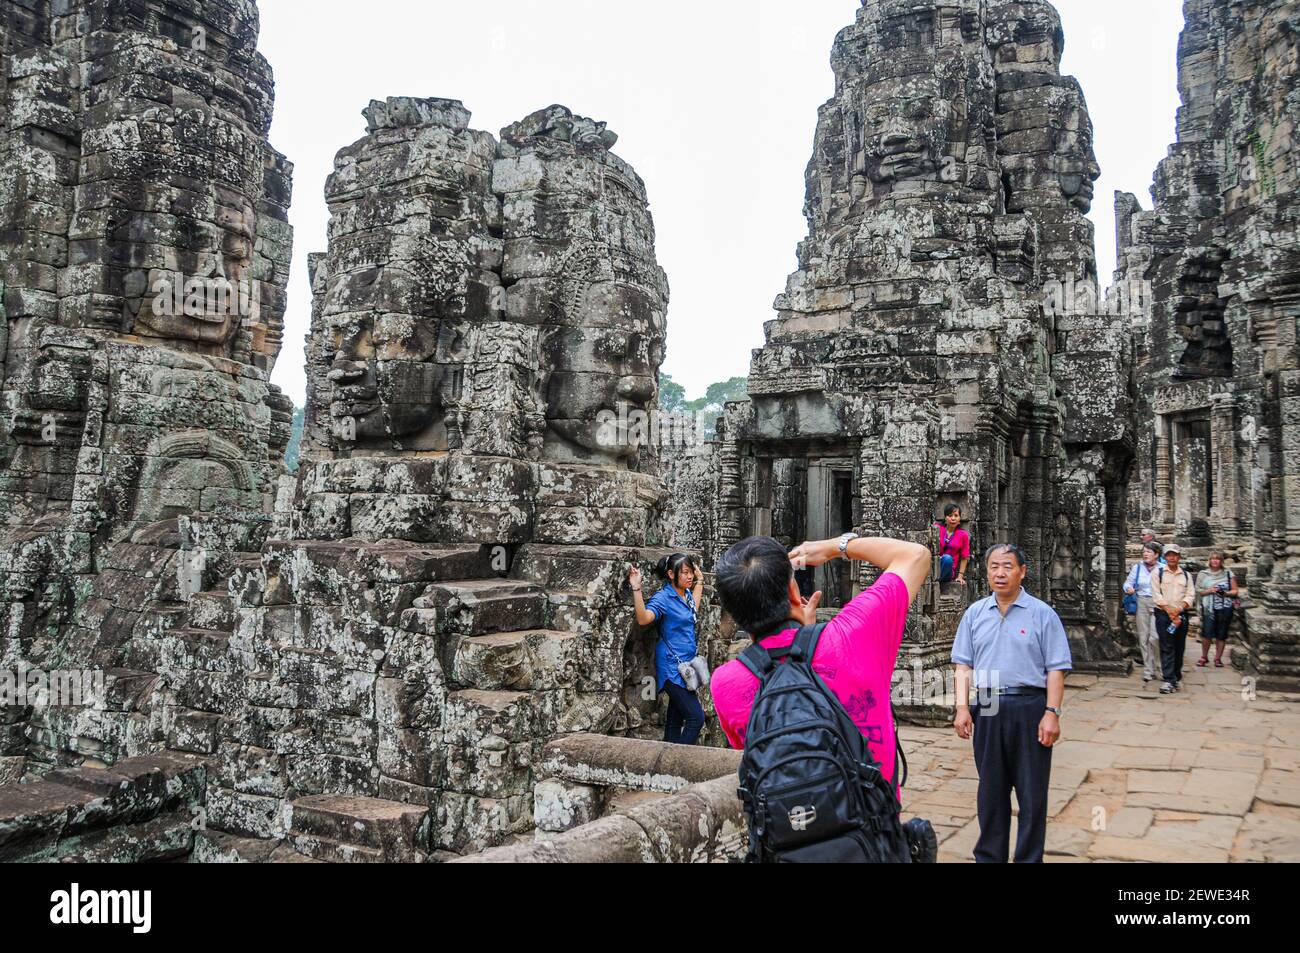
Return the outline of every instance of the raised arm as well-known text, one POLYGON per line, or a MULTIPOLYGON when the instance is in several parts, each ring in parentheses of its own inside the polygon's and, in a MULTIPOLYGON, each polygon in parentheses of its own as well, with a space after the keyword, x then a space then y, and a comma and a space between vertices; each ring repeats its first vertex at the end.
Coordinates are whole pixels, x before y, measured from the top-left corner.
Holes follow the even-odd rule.
POLYGON ((632 589, 637 625, 646 626, 653 624, 656 620, 656 614, 646 608, 642 591, 642 579, 640 569, 633 566, 629 572, 629 583, 632 589))
MULTIPOLYGON (((849 559, 866 561, 903 579, 908 591, 909 600, 915 597, 930 571, 933 557, 928 547, 906 541, 883 537, 863 537, 850 540, 844 553, 849 559)), ((791 552, 790 557, 798 568, 819 566, 840 556, 839 538, 812 542, 806 542, 791 552)))

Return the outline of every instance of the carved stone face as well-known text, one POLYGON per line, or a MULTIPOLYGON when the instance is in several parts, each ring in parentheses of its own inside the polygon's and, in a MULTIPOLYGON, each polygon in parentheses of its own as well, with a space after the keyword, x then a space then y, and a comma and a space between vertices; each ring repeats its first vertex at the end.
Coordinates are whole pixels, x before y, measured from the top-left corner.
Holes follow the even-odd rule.
POLYGON ((648 415, 654 407, 657 394, 656 374, 664 356, 664 306, 657 296, 647 290, 617 281, 597 281, 588 286, 581 302, 583 320, 555 328, 545 338, 543 359, 550 370, 546 390, 546 457, 563 462, 584 461, 611 462, 636 457, 644 440, 648 415))
POLYGON ((867 111, 864 117, 863 146, 867 176, 876 184, 905 180, 937 178, 948 137, 948 129, 951 118, 951 104, 939 94, 938 86, 927 83, 903 95, 875 103, 867 111))
MULTIPOLYGON (((261 307, 252 277, 256 219, 254 206, 248 198, 223 189, 217 197, 218 225, 203 224, 193 237, 194 249, 178 249, 177 270, 149 267, 129 271, 124 286, 125 306, 134 313, 133 330, 138 334, 184 343, 190 342, 202 345, 225 345, 246 318, 255 317, 261 307)), ((124 230, 128 250, 151 239, 150 230, 154 227, 145 216, 132 213, 124 230)), ((151 192, 170 187, 147 185, 144 191, 151 192)), ((147 204, 159 205, 162 199, 147 204)))
POLYGON ((342 446, 385 443, 422 434, 442 420, 441 382, 443 369, 435 362, 439 322, 403 315, 370 315, 331 322, 334 356, 327 376, 332 385, 330 409, 332 432, 342 446))
POLYGON ((331 253, 342 270, 324 279, 320 299, 321 315, 330 335, 330 363, 324 374, 330 385, 330 429, 340 447, 394 449, 395 440, 405 450, 446 450, 443 387, 446 366, 439 359, 440 334, 449 327, 443 317, 463 307, 467 268, 462 243, 421 239, 360 243, 335 247, 331 253))
POLYGON ((1054 154, 1057 179, 1061 190, 1067 201, 1085 215, 1090 209, 1094 194, 1093 184, 1100 175, 1100 170, 1093 147, 1093 129, 1081 94, 1075 87, 1071 87, 1059 114, 1059 124, 1056 129, 1054 154))

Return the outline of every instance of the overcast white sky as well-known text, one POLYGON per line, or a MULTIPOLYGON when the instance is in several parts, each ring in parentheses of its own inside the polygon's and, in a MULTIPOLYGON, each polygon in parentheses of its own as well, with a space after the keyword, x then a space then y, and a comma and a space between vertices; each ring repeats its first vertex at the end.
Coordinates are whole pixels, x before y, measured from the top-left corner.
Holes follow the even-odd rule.
MULTIPOLYGON (((709 383, 747 372, 751 349, 763 344, 762 330, 806 232, 802 211, 805 167, 811 154, 817 107, 834 93, 828 53, 837 30, 852 22, 859 0, 410 0, 261 0, 261 49, 274 67, 277 87, 272 143, 294 163, 294 255, 285 338, 273 379, 300 405, 304 400, 303 341, 309 325, 308 252, 325 251, 327 214, 322 191, 336 151, 365 134, 361 109, 373 98, 401 95, 459 98, 473 112, 472 126, 492 132, 551 102, 606 122, 620 137, 614 151, 633 165, 646 181, 657 231, 657 253, 672 286, 666 370, 696 398, 709 383)), ((1180 0, 1055 0, 1067 33, 1063 71, 1078 76, 1088 99, 1102 173, 1091 217, 1096 224, 1099 268, 1106 283, 1114 264, 1113 191, 1133 191, 1147 208, 1152 172, 1174 138, 1177 40, 1182 20, 1180 0)))

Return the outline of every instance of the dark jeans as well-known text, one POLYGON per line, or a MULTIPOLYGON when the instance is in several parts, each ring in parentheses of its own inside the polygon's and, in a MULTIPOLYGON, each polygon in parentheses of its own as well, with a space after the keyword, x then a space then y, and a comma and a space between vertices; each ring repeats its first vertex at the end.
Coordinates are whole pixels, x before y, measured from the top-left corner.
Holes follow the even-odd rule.
POLYGON ((954 557, 950 555, 943 555, 940 559, 940 583, 946 583, 955 578, 954 562, 954 557))
POLYGON ((1230 606, 1226 608, 1202 612, 1202 638, 1207 640, 1226 641, 1228 637, 1228 633, 1234 616, 1234 608, 1230 606))
POLYGON ((1175 633, 1169 634, 1170 618, 1164 610, 1157 608, 1155 612, 1155 621, 1161 652, 1162 675, 1165 682, 1175 686, 1180 683, 1189 623, 1186 611, 1181 615, 1179 627, 1175 633))
POLYGON ((972 707, 974 756, 979 778, 977 805, 980 834, 974 852, 974 861, 984 863, 1006 863, 1008 859, 1011 816, 1010 792, 1015 791, 1018 805, 1018 831, 1015 855, 1015 863, 1040 863, 1043 858, 1047 825, 1048 794, 1052 749, 1039 744, 1037 733, 1047 703, 1045 693, 1000 697, 972 707), (996 714, 989 713, 996 704, 996 714))
POLYGON ((675 744, 694 745, 703 727, 705 719, 703 709, 695 693, 669 681, 664 683, 664 690, 669 694, 669 702, 666 717, 664 741, 675 744))

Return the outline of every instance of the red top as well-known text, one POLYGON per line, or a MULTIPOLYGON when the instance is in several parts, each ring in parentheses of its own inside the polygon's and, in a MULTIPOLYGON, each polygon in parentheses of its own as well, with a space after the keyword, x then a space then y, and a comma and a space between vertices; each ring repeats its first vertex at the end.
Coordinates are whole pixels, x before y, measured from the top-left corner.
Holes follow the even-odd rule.
POLYGON ((939 523, 940 533, 940 555, 952 555, 955 561, 970 557, 970 537, 965 529, 959 528, 950 534, 945 523, 939 523))

